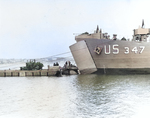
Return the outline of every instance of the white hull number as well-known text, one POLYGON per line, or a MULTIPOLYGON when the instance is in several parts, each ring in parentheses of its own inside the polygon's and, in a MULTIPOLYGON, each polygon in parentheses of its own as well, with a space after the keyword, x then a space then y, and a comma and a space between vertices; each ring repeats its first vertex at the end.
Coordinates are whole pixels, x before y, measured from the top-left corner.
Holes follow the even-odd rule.
MULTIPOLYGON (((111 53, 111 49, 112 49, 112 53, 115 54, 119 54, 119 45, 118 44, 114 44, 114 46, 113 44, 111 48, 111 45, 104 45, 105 54, 110 54, 111 53)), ((144 51, 145 47, 146 46, 140 46, 138 47, 134 47, 130 49, 129 47, 124 47, 124 54, 129 54, 130 52, 130 51, 136 54, 139 53, 140 54, 144 51)))

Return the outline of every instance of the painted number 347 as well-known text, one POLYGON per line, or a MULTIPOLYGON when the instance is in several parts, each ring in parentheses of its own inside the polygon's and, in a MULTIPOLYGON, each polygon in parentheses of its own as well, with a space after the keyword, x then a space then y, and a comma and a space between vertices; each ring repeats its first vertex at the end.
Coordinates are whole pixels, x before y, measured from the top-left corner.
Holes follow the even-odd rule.
MULTIPOLYGON (((135 53, 135 54, 139 52, 140 54, 144 51, 145 47, 146 46, 139 46, 139 48, 136 47, 132 48, 132 50, 131 51, 135 53)), ((124 47, 125 51, 124 53, 127 54, 129 54, 130 51, 129 47, 124 47)))

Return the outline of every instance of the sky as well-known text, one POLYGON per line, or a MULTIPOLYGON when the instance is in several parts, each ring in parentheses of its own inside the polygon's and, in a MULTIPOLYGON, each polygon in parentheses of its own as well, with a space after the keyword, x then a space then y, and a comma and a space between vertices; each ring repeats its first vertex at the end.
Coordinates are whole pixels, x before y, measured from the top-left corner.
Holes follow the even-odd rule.
POLYGON ((113 34, 117 34, 119 39, 123 37, 131 39, 133 34, 133 29, 135 29, 142 25, 142 19, 144 19, 145 27, 150 29, 150 17, 149 13, 150 1, 148 0, 0 0, 0 59, 5 59, 16 58, 14 59, 22 58, 20 59, 26 58, 31 59, 38 58, 42 58, 64 53, 70 52, 69 46, 75 43, 75 35, 85 32, 93 33, 98 24, 100 28, 101 28, 103 32, 107 32, 111 38, 113 34))

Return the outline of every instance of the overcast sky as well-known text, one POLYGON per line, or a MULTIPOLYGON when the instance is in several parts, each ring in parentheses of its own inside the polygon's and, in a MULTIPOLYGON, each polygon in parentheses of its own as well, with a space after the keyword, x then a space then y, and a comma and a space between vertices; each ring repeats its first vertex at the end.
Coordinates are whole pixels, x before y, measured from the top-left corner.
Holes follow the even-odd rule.
POLYGON ((74 34, 79 34, 87 31, 87 32, 91 33, 95 31, 97 24, 101 28, 103 32, 108 32, 112 38, 112 34, 118 34, 118 38, 122 38, 123 36, 127 38, 131 38, 133 34, 133 29, 139 27, 142 23, 142 19, 144 19, 145 25, 146 28, 150 28, 150 17, 149 13, 150 9, 150 0, 0 0, 0 58, 41 58, 46 57, 57 54, 65 53, 70 51, 69 46, 75 43, 74 34))

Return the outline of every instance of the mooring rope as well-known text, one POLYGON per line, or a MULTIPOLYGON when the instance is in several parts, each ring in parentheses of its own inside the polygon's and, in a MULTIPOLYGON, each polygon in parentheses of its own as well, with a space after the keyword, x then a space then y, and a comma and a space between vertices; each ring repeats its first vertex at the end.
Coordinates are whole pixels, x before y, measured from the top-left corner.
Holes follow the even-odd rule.
POLYGON ((58 54, 54 55, 52 55, 47 57, 39 58, 35 58, 38 59, 43 59, 47 58, 54 57, 66 54, 70 53, 72 52, 65 52, 63 53, 58 54))
MULTIPOLYGON (((54 55, 52 55, 47 57, 39 58, 35 58, 38 59, 43 59, 47 58, 54 57, 66 54, 71 53, 71 51, 62 53, 54 55)), ((72 51, 72 52, 85 49, 86 48, 80 48, 82 49, 77 49, 72 51)), ((73 56, 68 56, 71 57, 73 56)), ((33 60, 32 58, 31 60, 33 60)))

